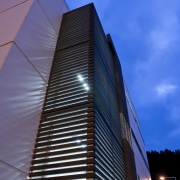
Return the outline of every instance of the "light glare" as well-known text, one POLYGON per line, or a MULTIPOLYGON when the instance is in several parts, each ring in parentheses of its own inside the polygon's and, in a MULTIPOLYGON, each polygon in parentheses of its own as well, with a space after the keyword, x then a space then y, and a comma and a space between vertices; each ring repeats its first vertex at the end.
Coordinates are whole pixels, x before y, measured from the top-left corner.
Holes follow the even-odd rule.
POLYGON ((82 149, 83 148, 87 147, 87 145, 81 145, 82 149))
POLYGON ((89 88, 89 87, 85 87, 85 88, 88 92, 89 88))
POLYGON ((87 90, 88 92, 89 89, 88 84, 84 83, 83 85, 86 91, 87 90))
POLYGON ((80 75, 78 75, 79 82, 80 80, 82 82, 84 80, 82 76, 80 75))

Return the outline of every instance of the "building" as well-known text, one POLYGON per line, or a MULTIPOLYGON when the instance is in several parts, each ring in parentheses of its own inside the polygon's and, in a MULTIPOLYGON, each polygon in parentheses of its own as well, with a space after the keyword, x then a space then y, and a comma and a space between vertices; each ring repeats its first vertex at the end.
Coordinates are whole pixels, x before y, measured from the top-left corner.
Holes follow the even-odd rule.
POLYGON ((128 94, 122 75, 120 63, 112 41, 110 35, 105 36, 104 32, 93 4, 88 5, 69 12, 65 2, 61 0, 29 0, 25 1, 17 0, 12 3, 2 2, 0 14, 0 23, 3 23, 3 35, 0 41, 0 85, 0 95, 1 133, 0 166, 0 179, 67 179, 138 179, 150 179, 147 160, 141 133, 140 126, 128 94), (14 22, 14 13, 18 22, 14 22))
POLYGON ((0 0, 0 81, 0 160, 0 180, 22 180, 27 179, 31 162, 36 136, 47 86, 50 71, 53 58, 62 17, 62 14, 69 10, 63 0, 14 0, 12 1, 0 0))
POLYGON ((137 176, 138 179, 151 179, 150 174, 150 172, 147 158, 146 151, 144 144, 145 143, 143 139, 141 127, 132 102, 127 88, 126 84, 124 84, 125 90, 126 101, 128 113, 129 120, 130 124, 131 132, 131 137, 132 147, 134 154, 135 163, 137 176))

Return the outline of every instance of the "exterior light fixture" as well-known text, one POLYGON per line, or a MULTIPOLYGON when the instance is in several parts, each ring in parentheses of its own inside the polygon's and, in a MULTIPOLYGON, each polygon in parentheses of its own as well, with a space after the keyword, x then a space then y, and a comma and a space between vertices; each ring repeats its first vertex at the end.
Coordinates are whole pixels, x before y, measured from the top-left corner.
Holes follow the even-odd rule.
POLYGON ((75 142, 79 143, 82 141, 78 140, 75 142))
POLYGON ((85 83, 83 85, 86 90, 88 91, 89 89, 88 85, 85 83))
POLYGON ((83 145, 80 147, 84 148, 88 145, 83 145))
POLYGON ((172 179, 176 180, 176 177, 168 177, 160 176, 160 178, 158 179, 163 180, 168 179, 172 179))
MULTIPOLYGON (((79 81, 82 82, 84 82, 84 79, 81 74, 78 74, 77 76, 79 81)), ((88 91, 90 89, 87 83, 84 83, 82 84, 86 91, 87 90, 88 91)))
POLYGON ((88 86, 85 82, 83 85, 84 87, 88 87, 88 86))
POLYGON ((88 91, 89 89, 88 85, 87 87, 84 88, 88 91))
POLYGON ((80 75, 78 75, 79 82, 80 80, 82 82, 84 80, 82 76, 80 75))

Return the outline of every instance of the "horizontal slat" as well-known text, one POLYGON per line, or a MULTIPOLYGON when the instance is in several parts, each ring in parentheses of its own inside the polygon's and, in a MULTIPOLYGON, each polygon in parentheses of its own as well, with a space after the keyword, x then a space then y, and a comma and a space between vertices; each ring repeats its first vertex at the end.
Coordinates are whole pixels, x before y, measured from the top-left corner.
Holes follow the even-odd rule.
MULTIPOLYGON (((83 146, 79 148, 69 149, 60 151, 62 150, 60 149, 59 151, 51 152, 47 152, 39 154, 35 154, 33 155, 33 159, 45 157, 45 158, 50 156, 61 155, 65 156, 65 154, 74 153, 83 151, 87 151, 94 150, 94 146, 92 145, 90 145, 85 147, 83 146)), ((68 154, 67 156, 69 156, 68 154)))
POLYGON ((81 100, 77 101, 76 100, 69 102, 65 104, 63 104, 56 106, 52 106, 48 108, 43 108, 43 111, 46 112, 51 112, 59 110, 62 110, 66 108, 70 108, 76 106, 85 105, 83 104, 91 103, 93 99, 90 99, 89 97, 87 98, 82 98, 81 100))
POLYGON ((72 161, 63 163, 51 164, 44 165, 38 166, 32 166, 30 170, 32 171, 37 170, 41 170, 53 168, 58 168, 66 166, 78 165, 83 164, 94 164, 94 159, 92 158, 91 158, 84 160, 72 161))
POLYGON ((87 135, 82 135, 75 137, 68 138, 60 140, 53 141, 49 142, 37 143, 35 144, 35 148, 46 146, 55 145, 61 143, 65 143, 71 141, 75 141, 81 138, 84 139, 82 138, 87 138, 88 139, 94 137, 93 131, 92 133, 88 133, 87 135))
MULTIPOLYGON (((97 167, 98 166, 100 170, 101 168, 101 173, 103 171, 104 172, 103 175, 104 173, 110 177, 109 179, 114 179, 113 176, 113 174, 114 176, 112 167, 111 165, 111 169, 108 163, 106 161, 106 163, 101 160, 105 158, 101 158, 101 156, 97 156, 97 158, 95 158, 95 162, 97 167)), ((112 160, 113 162, 113 159, 112 160)))
POLYGON ((94 144, 94 140, 92 139, 87 139, 89 140, 84 139, 86 140, 82 139, 78 140, 80 139, 77 140, 77 138, 75 143, 71 143, 65 144, 54 146, 50 146, 42 148, 35 148, 34 152, 35 154, 39 152, 47 151, 54 150, 62 148, 67 148, 75 146, 77 146, 77 144, 81 144, 81 143, 89 145, 92 144, 94 144), (83 141, 80 141, 81 140, 83 141))
MULTIPOLYGON (((89 128, 94 126, 94 123, 92 122, 87 123, 87 121, 80 121, 78 126, 78 127, 74 125, 78 124, 76 121, 74 124, 72 122, 69 126, 71 125, 73 127, 66 127, 68 126, 67 124, 61 125, 52 126, 45 128, 41 128, 37 131, 39 132, 51 130, 54 131, 54 129, 60 128, 59 130, 61 133, 74 130, 82 128, 89 128)), ((41 133, 38 134, 40 138, 41 134, 41 133)), ((51 133, 54 134, 54 132, 51 133)))
MULTIPOLYGON (((85 179, 83 178, 89 179, 94 178, 94 172, 90 171, 88 173, 88 171, 84 174, 70 175, 58 176, 60 177, 56 176, 58 177, 50 177, 49 179, 52 180, 65 180, 70 179, 68 180, 72 179, 70 180, 75 179, 85 179)), ((35 179, 41 179, 39 180, 45 179, 41 177, 35 179)), ((47 179, 49 178, 45 178, 46 179, 47 179)))
POLYGON ((73 172, 86 171, 90 171, 94 170, 94 165, 92 164, 89 165, 84 167, 70 168, 66 169, 54 170, 49 171, 37 172, 31 172, 30 177, 35 176, 39 176, 48 175, 57 174, 64 173, 73 172))
MULTIPOLYGON (((89 129, 81 130, 78 129, 78 130, 74 132, 70 132, 65 134, 61 134, 60 133, 59 138, 69 136, 73 136, 74 134, 74 136, 79 134, 83 134, 89 132, 90 131, 92 130, 90 128, 89 131, 87 130, 89 129)), ((38 135, 38 136, 42 136, 47 135, 51 132, 43 132, 39 134, 38 135)), ((53 132, 54 134, 60 132, 59 130, 53 130, 52 134, 53 132)), ((51 143, 50 141, 49 143, 51 143)))
POLYGON ((32 165, 37 164, 49 163, 54 162, 65 160, 70 159, 80 158, 87 157, 87 158, 90 157, 94 157, 94 152, 92 151, 88 151, 90 152, 83 152, 80 154, 69 155, 68 157, 66 156, 64 156, 52 158, 38 159, 40 160, 36 159, 33 159, 32 161, 32 165))
MULTIPOLYGON (((83 108, 75 109, 66 109, 65 111, 61 110, 63 111, 58 111, 57 113, 51 114, 47 114, 43 117, 42 118, 40 122, 41 123, 43 123, 47 121, 52 121, 57 119, 60 118, 65 119, 63 118, 69 117, 73 115, 81 115, 88 112, 88 107, 81 107, 83 108)), ((42 125, 43 127, 43 124, 42 125)))
POLYGON ((87 69, 84 69, 78 68, 72 72, 73 71, 68 71, 67 73, 67 71, 62 74, 61 73, 57 74, 51 75, 51 79, 50 82, 52 82, 52 81, 57 79, 58 78, 59 80, 59 77, 63 78, 67 77, 66 78, 70 75, 68 74, 73 74, 74 75, 80 73, 85 73, 86 75, 87 71, 88 70, 93 70, 93 63, 91 68, 91 66, 89 67, 87 67, 87 69))
POLYGON ((46 113, 42 112, 41 122, 42 121, 44 121, 47 117, 55 115, 62 113, 66 113, 70 111, 78 110, 82 110, 80 109, 85 108, 92 109, 93 103, 87 103, 89 104, 85 104, 80 106, 74 106, 70 108, 65 109, 58 111, 54 112, 50 112, 46 113))
POLYGON ((73 133, 76 134, 80 134, 76 132, 80 132, 81 134, 81 131, 86 132, 87 132, 88 128, 93 128, 94 124, 92 123, 84 125, 82 125, 77 127, 73 127, 68 129, 58 130, 57 129, 55 133, 52 128, 52 132, 49 132, 49 134, 46 134, 49 136, 43 137, 41 139, 42 134, 40 133, 39 132, 37 142, 40 141, 47 141, 45 140, 49 141, 48 140, 50 141, 54 139, 63 137, 64 136, 69 136, 70 133, 65 133, 68 131, 70 131, 77 130, 73 133), (62 134, 52 135, 59 132, 59 133, 63 133, 62 134), (83 128, 87 128, 86 130, 82 130, 80 129, 85 129, 83 128))
POLYGON ((77 115, 61 118, 60 117, 56 119, 50 120, 43 123, 42 124, 39 128, 40 129, 44 130, 49 128, 52 127, 50 128, 56 127, 60 128, 64 127, 64 128, 68 127, 67 128, 71 126, 76 126, 76 124, 78 124, 87 123, 88 119, 89 119, 86 114, 84 115, 80 115, 82 114, 78 115, 77 113, 77 115))
POLYGON ((47 121, 45 121, 46 123, 41 124, 39 127, 39 129, 48 130, 48 128, 59 127, 64 127, 72 125, 72 126, 80 123, 86 123, 88 120, 86 113, 85 115, 81 115, 80 113, 80 115, 76 114, 77 115, 72 116, 74 115, 67 117, 62 117, 64 118, 59 117, 56 119, 51 120, 47 121))
MULTIPOLYGON (((45 105, 43 106, 46 108, 53 106, 58 106, 62 104, 69 103, 72 101, 72 102, 76 101, 78 102, 82 100, 83 99, 88 99, 89 95, 88 96, 87 92, 82 93, 84 94, 76 93, 75 92, 74 96, 70 95, 72 96, 67 96, 69 95, 62 97, 64 98, 57 98, 56 100, 52 101, 47 101, 45 105)), ((86 91, 85 88, 84 91, 86 91)))

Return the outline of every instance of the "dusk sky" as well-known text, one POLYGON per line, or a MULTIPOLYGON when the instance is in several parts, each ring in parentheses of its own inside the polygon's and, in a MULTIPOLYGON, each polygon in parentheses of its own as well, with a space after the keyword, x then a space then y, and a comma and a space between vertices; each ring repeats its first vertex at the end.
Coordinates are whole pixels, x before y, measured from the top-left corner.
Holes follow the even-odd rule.
POLYGON ((180 149, 180 0, 135 0, 92 0, 66 0, 70 10, 84 5, 93 2, 95 6, 106 34, 110 33, 116 48, 116 50, 120 59, 125 80, 127 85, 141 125, 145 142, 145 146, 148 151, 153 150, 157 151, 167 149, 173 150, 180 149))

